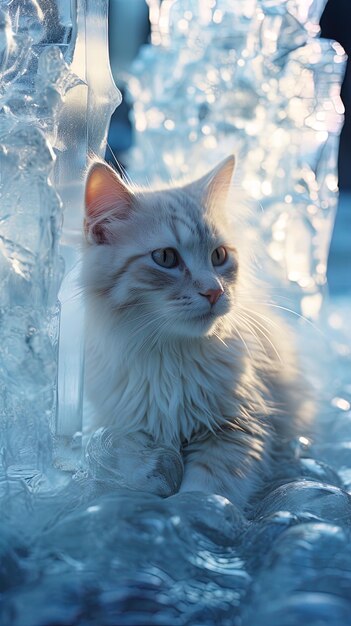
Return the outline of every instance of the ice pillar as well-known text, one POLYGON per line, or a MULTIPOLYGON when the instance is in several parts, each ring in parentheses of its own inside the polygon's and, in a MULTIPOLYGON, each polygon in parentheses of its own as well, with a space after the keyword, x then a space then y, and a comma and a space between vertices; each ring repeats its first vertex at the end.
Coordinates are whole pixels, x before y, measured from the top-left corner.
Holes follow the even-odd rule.
POLYGON ((58 406, 56 430, 60 442, 59 461, 66 466, 70 463, 72 449, 76 444, 75 439, 82 430, 84 362, 84 308, 79 287, 79 280, 84 180, 87 158, 92 155, 104 157, 107 131, 111 115, 122 99, 111 77, 108 50, 108 0, 80 0, 75 9, 72 33, 74 41, 70 54, 70 68, 82 82, 69 92, 58 121, 58 161, 54 176, 63 202, 65 216, 61 241, 61 251, 65 261, 66 275, 60 291, 61 313, 58 389, 58 406))
POLYGON ((343 119, 343 108, 339 93, 345 65, 345 55, 340 45, 332 41, 319 39, 319 20, 327 0, 163 0, 149 0, 153 46, 144 47, 131 72, 129 86, 134 102, 136 146, 130 159, 130 173, 139 179, 147 174, 149 180, 165 179, 189 173, 196 174, 233 151, 238 157, 237 179, 257 211, 256 225, 269 253, 269 272, 288 285, 303 313, 312 317, 318 313, 326 277, 326 264, 337 199, 336 159, 339 134, 343 119), (145 163, 153 165, 145 173, 145 163))
MULTIPOLYGON (((49 0, 39 3, 34 0, 1 0, 0 7, 0 279, 0 455, 2 469, 6 474, 25 467, 45 471, 52 459, 53 432, 69 436, 81 426, 82 335, 70 349, 75 358, 63 356, 59 384, 60 417, 57 421, 57 376, 60 306, 58 300, 58 289, 66 271, 62 291, 70 280, 68 274, 78 260, 76 234, 81 228, 83 174, 89 149, 100 154, 110 114, 119 101, 119 95, 110 77, 107 50, 107 0, 82 0, 67 2, 49 0), (61 251, 59 242, 64 211, 65 215, 61 251), (67 362, 73 365, 70 369, 64 369, 67 362), (66 418, 69 410, 72 422, 66 418), (63 382, 69 377, 70 386, 63 382)), ((63 303, 63 340, 67 346, 68 318, 65 308, 74 294, 66 288, 67 299, 63 303)))

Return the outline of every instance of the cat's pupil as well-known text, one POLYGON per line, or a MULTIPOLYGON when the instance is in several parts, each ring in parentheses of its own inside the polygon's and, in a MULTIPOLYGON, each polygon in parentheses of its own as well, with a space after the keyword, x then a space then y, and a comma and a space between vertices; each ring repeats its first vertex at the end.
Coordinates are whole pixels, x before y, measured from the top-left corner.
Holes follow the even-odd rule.
POLYGON ((213 251, 211 259, 212 260, 212 264, 215 266, 223 265, 226 260, 227 256, 227 254, 226 249, 222 246, 219 247, 213 251))
POLYGON ((157 264, 163 267, 168 268, 174 268, 179 264, 177 251, 172 248, 166 248, 154 250, 151 254, 152 258, 155 262, 157 264))

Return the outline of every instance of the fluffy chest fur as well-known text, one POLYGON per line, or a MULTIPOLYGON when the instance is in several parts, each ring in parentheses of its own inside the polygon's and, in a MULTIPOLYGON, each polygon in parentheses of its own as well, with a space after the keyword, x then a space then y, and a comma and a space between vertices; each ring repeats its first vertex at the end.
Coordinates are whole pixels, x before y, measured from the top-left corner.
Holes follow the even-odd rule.
MULTIPOLYGON (((239 428, 248 427, 249 415, 255 411, 261 413, 265 410, 263 397, 250 362, 243 356, 238 343, 234 340, 225 345, 213 337, 194 339, 176 340, 159 343, 150 350, 148 344, 133 343, 133 336, 116 330, 106 334, 106 323, 104 332, 99 335, 94 323, 94 333, 87 333, 90 338, 88 349, 90 355, 87 372, 87 387, 89 395, 99 410, 96 420, 99 425, 113 425, 128 433, 144 429, 155 440, 170 445, 179 446, 180 442, 189 441, 205 431, 215 431, 228 422, 237 422, 239 428)), ((255 428, 261 430, 257 421, 255 428)))
POLYGON ((95 419, 93 426, 113 427, 122 450, 125 441, 134 441, 137 450, 123 475, 132 479, 144 465, 143 445, 151 440, 154 464, 146 478, 157 475, 168 476, 166 447, 173 447, 182 468, 177 481, 169 484, 168 495, 179 489, 226 495, 234 502, 243 502, 261 476, 277 433, 288 438, 300 418, 301 392, 287 330, 265 305, 269 297, 254 278, 250 263, 253 241, 246 237, 246 229, 229 189, 234 163, 232 156, 194 183, 157 191, 132 190, 106 164, 94 163, 87 177, 85 223, 86 244, 82 270, 82 284, 86 293, 87 312, 86 388, 94 407, 95 419), (233 219, 228 221, 225 208, 230 202, 233 219))

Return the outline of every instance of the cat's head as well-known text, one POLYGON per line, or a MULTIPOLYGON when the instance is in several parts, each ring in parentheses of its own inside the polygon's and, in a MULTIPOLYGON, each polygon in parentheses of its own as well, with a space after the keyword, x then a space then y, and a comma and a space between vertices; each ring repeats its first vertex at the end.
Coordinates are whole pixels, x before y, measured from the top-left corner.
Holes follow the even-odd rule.
POLYGON ((83 281, 88 292, 105 303, 117 318, 128 322, 128 326, 138 332, 158 336, 178 336, 197 337, 211 334, 231 308, 238 274, 238 255, 228 228, 224 210, 234 166, 234 158, 230 156, 209 173, 195 182, 179 187, 173 187, 157 191, 136 190, 122 180, 114 170, 104 163, 96 161, 88 171, 85 200, 85 231, 87 243, 83 272, 83 281))

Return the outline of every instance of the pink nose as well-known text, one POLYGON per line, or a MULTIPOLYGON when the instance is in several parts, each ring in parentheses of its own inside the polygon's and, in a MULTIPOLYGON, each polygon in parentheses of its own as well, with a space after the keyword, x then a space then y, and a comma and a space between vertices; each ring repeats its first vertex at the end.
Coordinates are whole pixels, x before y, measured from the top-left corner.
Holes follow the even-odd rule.
POLYGON ((200 293, 200 294, 208 299, 211 305, 215 304, 223 293, 223 289, 219 288, 217 289, 210 289, 208 290, 204 293, 200 293))

